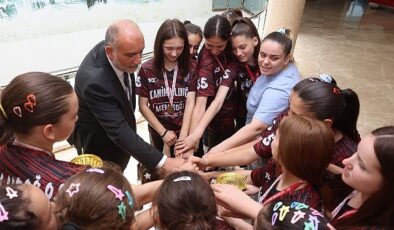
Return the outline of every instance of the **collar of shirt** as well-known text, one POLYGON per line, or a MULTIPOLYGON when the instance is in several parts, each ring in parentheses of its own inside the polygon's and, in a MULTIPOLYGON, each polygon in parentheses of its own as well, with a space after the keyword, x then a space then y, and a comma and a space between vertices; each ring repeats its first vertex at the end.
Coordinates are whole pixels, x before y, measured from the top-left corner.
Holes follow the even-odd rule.
POLYGON ((54 154, 46 150, 30 145, 23 143, 15 139, 13 142, 13 145, 20 146, 25 148, 29 148, 34 150, 44 152, 48 154, 49 156, 54 157, 54 154))
MULTIPOLYGON (((124 90, 126 90, 126 86, 123 79, 123 75, 124 71, 122 71, 115 67, 114 65, 108 56, 109 55, 106 55, 108 60, 115 72, 124 90)), ((129 83, 130 81, 130 73, 129 75, 129 83)))

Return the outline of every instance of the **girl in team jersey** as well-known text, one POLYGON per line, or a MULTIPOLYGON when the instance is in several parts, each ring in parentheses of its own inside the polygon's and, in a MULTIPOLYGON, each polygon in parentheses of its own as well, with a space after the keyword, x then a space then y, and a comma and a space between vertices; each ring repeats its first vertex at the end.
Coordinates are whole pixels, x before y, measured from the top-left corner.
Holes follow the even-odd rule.
POLYGON ((282 111, 288 107, 288 102, 291 90, 300 79, 300 75, 296 66, 292 59, 291 50, 292 48, 291 31, 287 29, 281 28, 279 30, 269 34, 262 40, 260 50, 258 61, 261 74, 249 92, 246 105, 247 110, 246 125, 239 130, 232 136, 213 148, 210 152, 221 152, 228 149, 240 146, 251 141, 256 140, 256 137, 272 123, 274 118, 279 115, 282 111))
MULTIPOLYGON (((189 21, 185 21, 184 23, 188 36, 189 47, 190 53, 190 59, 189 74, 194 81, 189 85, 189 91, 188 91, 186 104, 188 105, 185 111, 185 117, 191 117, 195 105, 196 95, 196 75, 198 60, 198 50, 200 46, 203 37, 202 32, 200 27, 194 24, 189 21)), ((178 141, 182 140, 189 135, 190 127, 190 119, 183 119, 181 130, 179 136, 178 141)), ((201 141, 199 147, 196 151, 195 155, 199 156, 203 156, 203 146, 201 141)), ((175 151, 175 157, 183 157, 183 153, 179 153, 179 151, 175 151)), ((190 149, 188 153, 185 153, 185 156, 193 155, 194 149, 190 149)))
POLYGON ((334 227, 338 229, 391 229, 394 225, 394 176, 392 167, 394 163, 394 126, 388 126, 376 129, 362 139, 358 146, 357 152, 352 156, 342 161, 344 166, 342 174, 343 181, 355 190, 337 206, 332 213, 334 227))
POLYGON ((193 158, 193 162, 197 164, 200 168, 211 167, 222 167, 249 164, 261 158, 269 160, 272 156, 271 145, 280 122, 285 116, 302 115, 325 122, 332 130, 335 140, 335 151, 330 163, 329 170, 325 175, 324 181, 334 192, 334 203, 342 200, 352 189, 344 185, 340 177, 341 173, 338 169, 343 168, 342 160, 349 157, 356 151, 358 143, 360 139, 357 129, 357 122, 359 111, 359 100, 357 94, 350 89, 340 89, 337 85, 335 79, 325 74, 318 77, 307 78, 296 84, 291 93, 289 101, 289 108, 284 111, 274 119, 272 125, 261 133, 260 141, 253 145, 247 145, 240 147, 227 150, 223 153, 205 155, 204 159, 200 158, 193 158))
POLYGON ((193 75, 189 75, 190 56, 188 47, 189 47, 187 32, 183 24, 179 20, 173 19, 164 21, 158 30, 154 45, 154 57, 143 64, 136 79, 136 92, 139 96, 139 107, 142 114, 149 123, 148 129, 150 134, 151 144, 161 151, 163 150, 163 144, 170 147, 174 145, 177 140, 184 119, 189 120, 192 112, 185 113, 189 105, 187 99, 188 95, 195 92, 193 85, 193 75))
POLYGON ((53 150, 53 146, 55 142, 63 141, 70 136, 73 130, 77 119, 78 101, 75 93, 71 85, 67 82, 58 77, 53 76, 49 74, 40 72, 30 72, 18 76, 13 79, 1 93, 0 112, 0 171, 2 184, 27 183, 35 185, 45 192, 48 198, 53 199, 64 180, 80 171, 84 167, 68 162, 56 160, 53 150))
POLYGON ((231 28, 230 24, 227 19, 222 16, 216 15, 208 20, 204 27, 204 32, 205 44, 199 54, 197 73, 198 78, 196 103, 193 112, 190 130, 190 135, 177 143, 177 150, 183 152, 196 148, 206 128, 208 133, 208 146, 212 147, 233 134, 234 132, 234 121, 236 105, 235 104, 235 91, 234 82, 236 79, 238 66, 231 54, 229 43, 231 28))
POLYGON ((203 37, 201 28, 198 26, 194 24, 189 21, 184 21, 184 25, 187 32, 189 45, 190 55, 191 59, 197 61, 198 55, 198 51, 203 37))
MULTIPOLYGON (((313 208, 320 211, 328 212, 331 206, 328 187, 323 184, 322 177, 331 159, 334 152, 334 138, 332 132, 329 127, 322 122, 302 116, 295 115, 282 120, 272 145, 273 155, 273 159, 277 164, 269 163, 270 167, 266 167, 265 172, 255 171, 237 171, 247 177, 247 183, 260 187, 258 203, 242 191, 231 185, 214 185, 213 189, 218 203, 234 215, 254 219, 257 215, 262 205, 264 206, 271 202, 286 199, 304 203, 313 208), (264 175, 256 177, 256 173, 264 175)), ((223 212, 224 219, 235 227, 244 225, 243 220, 228 218, 229 213, 223 212)))
POLYGON ((236 18, 232 25, 231 40, 232 52, 241 64, 240 65, 240 71, 237 78, 237 99, 236 130, 238 130, 245 125, 247 112, 246 103, 249 92, 255 82, 260 75, 260 72, 258 64, 258 58, 261 42, 257 29, 254 24, 248 17, 236 18))

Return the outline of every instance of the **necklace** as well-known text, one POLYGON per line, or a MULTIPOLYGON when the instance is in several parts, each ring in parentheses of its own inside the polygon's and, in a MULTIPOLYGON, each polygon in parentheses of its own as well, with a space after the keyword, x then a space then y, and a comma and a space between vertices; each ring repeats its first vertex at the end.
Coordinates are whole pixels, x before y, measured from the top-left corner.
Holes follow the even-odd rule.
POLYGON ((164 69, 163 74, 163 75, 166 91, 167 96, 169 100, 170 105, 167 107, 167 111, 170 115, 171 114, 174 112, 173 102, 174 100, 176 81, 178 69, 178 67, 177 63, 174 69, 174 72, 172 81, 172 85, 171 89, 170 89, 168 80, 166 71, 164 69))

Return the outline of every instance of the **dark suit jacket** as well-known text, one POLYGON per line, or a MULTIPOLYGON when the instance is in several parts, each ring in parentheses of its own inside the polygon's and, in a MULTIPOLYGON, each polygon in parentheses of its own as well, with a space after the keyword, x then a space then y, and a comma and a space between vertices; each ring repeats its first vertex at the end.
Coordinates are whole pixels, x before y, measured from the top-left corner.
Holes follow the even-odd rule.
MULTIPOLYGON (((140 137, 136 133, 136 122, 133 109, 117 76, 106 56, 104 48, 104 42, 102 41, 95 46, 87 55, 80 66, 77 72, 75 82, 75 89, 79 102, 78 120, 75 128, 73 137, 76 148, 81 149, 82 147, 84 153, 89 153, 98 155, 104 160, 109 160, 121 166, 124 171, 131 155, 149 169, 154 169, 163 156, 163 154, 148 144, 140 137)), ((133 88, 133 100, 135 104, 135 91, 133 88)))

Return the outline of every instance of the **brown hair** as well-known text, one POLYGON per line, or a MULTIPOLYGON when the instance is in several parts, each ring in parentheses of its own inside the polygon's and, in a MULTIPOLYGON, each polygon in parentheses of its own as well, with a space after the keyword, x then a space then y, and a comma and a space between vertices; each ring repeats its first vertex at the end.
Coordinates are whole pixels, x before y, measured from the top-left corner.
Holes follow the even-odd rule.
POLYGON ((27 186, 34 186, 32 185, 27 185, 21 184, 17 185, 13 183, 12 185, 0 186, 0 203, 4 208, 5 211, 8 212, 8 220, 2 221, 0 223, 0 229, 29 229, 33 230, 38 229, 38 218, 36 214, 28 210, 28 206, 32 200, 25 199, 24 192, 24 188, 27 188, 27 186), (11 199, 5 195, 7 194, 6 188, 9 187, 16 191, 18 196, 11 199))
POLYGON ((271 202, 262 208, 259 212, 255 220, 254 229, 257 230, 267 230, 292 229, 301 230, 308 229, 307 225, 308 226, 314 226, 315 223, 316 229, 331 229, 328 227, 329 223, 329 219, 325 217, 316 210, 303 203, 298 202, 289 200, 279 200, 275 202, 271 202), (287 214, 283 217, 279 219, 280 207, 287 207, 287 214), (299 215, 298 211, 304 214, 303 215, 299 215), (314 223, 313 220, 317 220, 314 223))
POLYGON ((256 27, 252 21, 249 18, 245 17, 240 17, 236 19, 235 19, 232 25, 231 37, 233 38, 239 36, 243 35, 244 36, 252 39, 256 37, 258 42, 256 47, 254 49, 253 56, 256 61, 257 61, 260 49, 261 43, 261 41, 256 27))
POLYGON ((355 226, 375 226, 390 229, 394 226, 394 200, 393 196, 394 192, 394 172, 392 168, 394 164, 394 126, 386 126, 372 131, 372 135, 375 137, 373 145, 375 153, 380 165, 381 172, 383 179, 383 184, 381 189, 367 199, 361 206, 356 213, 348 218, 339 219, 338 224, 334 226, 339 229, 351 229, 355 226))
POLYGON ((327 212, 331 207, 330 196, 328 187, 322 183, 322 177, 333 156, 335 143, 332 131, 328 125, 321 121, 311 119, 304 116, 293 115, 282 120, 278 130, 280 135, 278 148, 277 159, 280 164, 290 172, 296 176, 304 180, 313 186, 319 193, 322 199, 323 206, 327 212))
POLYGON ((35 126, 46 124, 54 124, 58 123, 62 115, 66 113, 69 110, 68 101, 69 96, 73 93, 73 87, 67 82, 58 77, 42 72, 29 72, 18 76, 13 79, 1 93, 1 101, 0 103, 4 112, 0 112, 0 144, 4 144, 15 133, 27 134, 35 126), (33 95, 35 98, 35 104, 32 108, 26 107, 26 103, 29 103, 29 95, 33 95), (15 112, 15 108, 21 109, 19 114, 15 112))
POLYGON ((215 197, 210 185, 197 174, 192 172, 184 171, 182 172, 176 172, 171 174, 166 177, 156 195, 155 202, 157 206, 159 217, 160 229, 177 230, 182 230, 186 229, 191 230, 210 230, 215 229, 215 224, 217 212, 215 197))
POLYGON ((179 20, 175 19, 170 19, 172 20, 167 20, 162 23, 157 33, 154 44, 153 70, 156 75, 161 76, 163 75, 164 63, 164 56, 163 45, 164 41, 174 38, 181 38, 184 42, 184 48, 181 55, 177 59, 179 71, 182 76, 187 76, 189 69, 189 64, 190 58, 188 37, 187 32, 184 25, 179 20))
POLYGON ((199 36, 200 36, 201 40, 203 38, 202 31, 200 27, 194 24, 187 20, 183 22, 183 23, 188 34, 195 34, 199 36))
POLYGON ((81 172, 66 180, 66 181, 56 197, 55 201, 57 209, 56 215, 59 227, 65 224, 72 223, 86 230, 93 229, 97 230, 104 229, 129 229, 134 221, 134 208, 135 204, 131 186, 127 179, 119 172, 109 168, 100 168, 104 173, 94 172, 89 172, 89 169, 81 172), (124 197, 120 200, 116 198, 114 193, 108 189, 107 185, 111 185, 119 189, 124 193, 124 197), (79 184, 79 191, 71 196, 67 191, 72 184, 79 184), (122 203, 126 208, 124 221, 122 219, 118 207, 122 203), (130 207, 126 191, 131 195, 133 204, 130 207))

